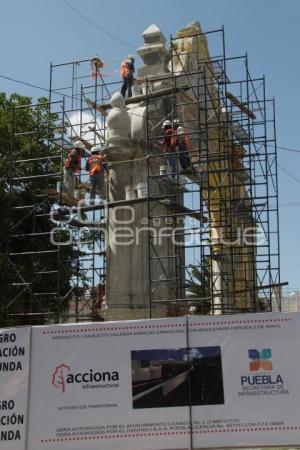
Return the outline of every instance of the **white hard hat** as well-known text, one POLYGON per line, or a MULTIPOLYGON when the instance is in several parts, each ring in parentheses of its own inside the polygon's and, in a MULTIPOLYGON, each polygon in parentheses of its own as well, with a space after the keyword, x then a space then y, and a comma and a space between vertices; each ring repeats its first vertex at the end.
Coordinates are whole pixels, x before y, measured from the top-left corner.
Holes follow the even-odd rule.
POLYGON ((162 129, 163 128, 167 126, 171 126, 171 121, 169 120, 165 120, 162 125, 162 129))
POLYGON ((91 154, 96 153, 101 151, 101 146, 99 145, 95 145, 97 146, 93 146, 91 149, 91 153, 93 153, 91 154))
POLYGON ((77 140, 74 144, 75 148, 84 149, 85 147, 85 145, 79 140, 77 140))
POLYGON ((180 120, 178 119, 174 119, 173 124, 175 125, 179 125, 180 124, 180 120))
POLYGON ((189 308, 189 312, 190 314, 194 314, 198 311, 197 310, 196 306, 190 306, 189 308))

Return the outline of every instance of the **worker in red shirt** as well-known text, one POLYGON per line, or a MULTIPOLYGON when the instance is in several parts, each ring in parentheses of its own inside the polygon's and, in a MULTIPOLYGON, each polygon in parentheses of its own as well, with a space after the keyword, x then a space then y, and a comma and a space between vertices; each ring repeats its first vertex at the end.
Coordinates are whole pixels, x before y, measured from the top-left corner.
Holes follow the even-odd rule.
POLYGON ((97 145, 91 148, 91 155, 88 159, 86 165, 86 169, 89 173, 91 187, 90 196, 90 203, 94 205, 96 193, 97 188, 99 191, 100 199, 104 201, 106 197, 105 193, 104 178, 104 171, 105 165, 103 156, 99 154, 101 150, 101 146, 97 145))
POLYGON ((189 152, 192 151, 192 146, 188 131, 186 128, 182 127, 179 120, 175 119, 173 123, 173 135, 172 140, 176 150, 179 154, 179 159, 181 166, 183 170, 189 169, 191 166, 190 157, 189 152))
POLYGON ((134 56, 130 55, 128 55, 128 57, 122 61, 121 67, 120 69, 120 73, 123 80, 123 84, 121 89, 121 93, 125 99, 126 96, 126 92, 128 91, 128 98, 132 97, 132 87, 134 79, 134 74, 135 70, 134 65, 134 56))
POLYGON ((67 157, 65 161, 64 178, 63 187, 63 192, 67 194, 69 197, 74 198, 75 190, 75 176, 80 172, 81 166, 81 159, 85 146, 81 141, 76 141, 73 147, 69 152, 67 157))
POLYGON ((160 142, 162 146, 162 152, 166 154, 169 170, 169 172, 172 178, 176 178, 176 155, 175 151, 176 147, 174 144, 174 140, 173 137, 174 131, 170 120, 165 120, 163 123, 162 127, 164 134, 163 138, 160 142))

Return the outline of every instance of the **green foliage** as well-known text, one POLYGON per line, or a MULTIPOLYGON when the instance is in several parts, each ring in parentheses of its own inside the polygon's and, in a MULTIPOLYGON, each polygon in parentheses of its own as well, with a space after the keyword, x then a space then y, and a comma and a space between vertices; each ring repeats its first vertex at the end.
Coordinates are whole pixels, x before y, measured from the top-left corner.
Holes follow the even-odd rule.
POLYGON ((62 170, 59 156, 60 148, 46 138, 52 138, 61 132, 58 117, 54 114, 49 115, 47 99, 40 98, 36 106, 32 106, 30 98, 14 94, 8 99, 4 93, 0 93, 0 200, 1 204, 0 217, 0 281, 1 285, 0 302, 0 326, 8 326, 32 323, 44 323, 47 317, 54 317, 67 307, 70 292, 74 292, 72 281, 72 277, 80 276, 81 271, 78 262, 77 253, 72 246, 56 246, 50 243, 50 232, 54 225, 50 220, 49 213, 54 201, 47 198, 46 189, 55 188, 57 180, 52 174, 60 174, 62 170), (46 157, 58 155, 50 160, 46 157))
POLYGON ((203 263, 196 266, 191 266, 190 273, 190 280, 186 280, 186 287, 189 300, 190 299, 195 298, 195 302, 194 305, 196 309, 195 314, 208 314, 211 310, 211 279, 209 259, 205 258, 203 263))

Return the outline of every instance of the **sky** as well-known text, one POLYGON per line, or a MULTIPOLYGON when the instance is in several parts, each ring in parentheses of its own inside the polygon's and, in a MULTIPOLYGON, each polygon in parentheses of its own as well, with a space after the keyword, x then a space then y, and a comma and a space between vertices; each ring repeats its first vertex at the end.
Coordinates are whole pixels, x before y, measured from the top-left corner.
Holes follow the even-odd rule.
POLYGON ((225 32, 227 56, 243 55, 247 52, 252 76, 266 76, 267 96, 276 99, 277 145, 299 151, 295 152, 278 149, 281 259, 281 280, 289 282, 289 288, 300 288, 300 239, 298 234, 300 219, 300 144, 298 136, 300 109, 300 71, 299 40, 300 0, 128 0, 6 0, 0 0, 0 36, 1 48, 0 89, 8 94, 17 92, 35 99, 47 93, 1 78, 5 76, 43 87, 47 89, 49 85, 49 64, 89 58, 97 54, 105 60, 107 72, 113 74, 118 70, 121 59, 129 53, 135 53, 135 49, 143 44, 141 33, 153 22, 160 28, 167 38, 191 21, 198 20, 205 32, 225 26, 225 32), (82 12, 86 18, 81 17, 73 8, 82 12))

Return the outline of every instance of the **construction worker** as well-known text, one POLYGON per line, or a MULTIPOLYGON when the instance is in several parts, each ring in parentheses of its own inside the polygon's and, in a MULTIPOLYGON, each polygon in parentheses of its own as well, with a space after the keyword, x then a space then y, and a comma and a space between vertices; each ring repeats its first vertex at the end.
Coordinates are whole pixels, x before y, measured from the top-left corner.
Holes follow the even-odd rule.
POLYGON ((169 173, 171 173, 171 177, 175 179, 176 173, 176 157, 174 141, 172 124, 170 120, 165 120, 163 123, 162 127, 164 134, 164 135, 163 139, 159 141, 161 143, 162 147, 162 152, 166 154, 169 169, 169 173))
POLYGON ((75 175, 80 172, 81 166, 81 159, 85 146, 81 141, 76 141, 73 148, 69 152, 65 162, 64 177, 63 188, 63 192, 67 194, 69 197, 74 198, 75 188, 75 175))
POLYGON ((94 204, 97 188, 99 191, 100 199, 105 200, 106 196, 105 194, 104 177, 104 169, 105 165, 103 156, 99 154, 101 150, 101 145, 97 145, 91 148, 91 155, 88 159, 86 165, 86 169, 89 173, 91 187, 90 196, 90 204, 94 204))
POLYGON ((134 79, 134 74, 135 70, 134 65, 134 56, 132 55, 128 55, 128 57, 122 61, 121 67, 120 69, 120 73, 123 80, 123 84, 121 89, 121 93, 125 99, 126 96, 126 92, 128 91, 128 98, 132 97, 132 87, 134 79))
POLYGON ((188 130, 181 126, 179 120, 175 119, 173 123, 173 133, 172 142, 176 149, 179 153, 179 158, 182 169, 185 170, 191 167, 191 163, 189 153, 192 149, 192 145, 189 137, 188 130))

